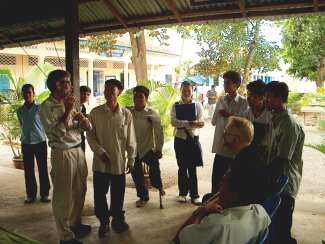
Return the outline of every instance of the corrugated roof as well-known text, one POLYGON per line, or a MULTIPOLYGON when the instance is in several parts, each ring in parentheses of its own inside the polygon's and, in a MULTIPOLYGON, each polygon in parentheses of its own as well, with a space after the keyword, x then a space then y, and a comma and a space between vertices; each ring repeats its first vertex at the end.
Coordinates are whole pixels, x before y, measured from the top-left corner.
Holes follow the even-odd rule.
MULTIPOLYGON (((80 24, 80 31, 82 35, 101 32, 118 31, 122 32, 140 28, 168 25, 178 23, 206 22, 227 19, 233 19, 272 16, 282 16, 320 12, 325 12, 325 0, 320 0, 316 1, 310 0, 226 0, 79 0, 80 24)), ((2 13, 7 13, 0 15, 0 47, 6 47, 18 45, 18 43, 24 45, 55 38, 63 38, 64 34, 64 4, 66 0, 31 0, 27 1, 11 0, 2 0, 1 5, 2 13)))

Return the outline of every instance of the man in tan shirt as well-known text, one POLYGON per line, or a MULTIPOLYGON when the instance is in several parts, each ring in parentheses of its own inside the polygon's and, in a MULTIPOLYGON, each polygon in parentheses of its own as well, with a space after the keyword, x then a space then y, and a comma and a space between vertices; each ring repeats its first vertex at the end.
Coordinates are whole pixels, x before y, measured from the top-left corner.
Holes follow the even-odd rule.
POLYGON ((70 80, 70 75, 67 71, 59 70, 54 70, 48 76, 47 81, 47 85, 51 93, 50 97, 42 103, 40 113, 40 118, 46 133, 51 149, 51 162, 52 166, 51 175, 53 186, 53 194, 52 207, 55 220, 60 239, 60 244, 68 243, 71 244, 81 244, 76 238, 81 238, 89 233, 92 228, 88 225, 81 224, 81 215, 85 198, 87 183, 87 177, 88 171, 84 152, 81 148, 81 138, 80 133, 84 130, 90 129, 90 124, 87 118, 80 113, 76 113, 75 106, 76 98, 70 93, 72 92, 70 80))
POLYGON ((93 164, 93 170, 94 174, 93 179, 94 194, 95 214, 100 222, 100 227, 98 233, 100 238, 104 237, 109 227, 109 219, 112 215, 112 228, 117 232, 122 232, 128 230, 129 226, 125 221, 123 208, 125 189, 125 170, 129 174, 132 170, 136 153, 136 141, 132 115, 128 109, 122 108, 118 104, 117 99, 123 89, 121 82, 115 79, 110 79, 105 82, 105 88, 104 92, 106 100, 106 104, 100 105, 92 110, 89 117, 93 128, 87 132, 87 139, 91 149, 94 153, 93 164), (108 209, 106 195, 110 187, 111 199, 110 209, 108 209), (127 154, 127 167, 125 167, 126 161, 126 152, 127 154))
POLYGON ((162 156, 162 149, 164 141, 164 135, 159 114, 150 108, 146 107, 149 95, 149 89, 144 86, 136 86, 133 90, 134 107, 129 108, 132 114, 135 128, 137 144, 137 156, 135 162, 133 171, 131 173, 136 187, 137 195, 140 199, 136 203, 136 207, 142 207, 149 201, 149 195, 147 187, 144 183, 144 179, 142 162, 146 163, 149 167, 149 175, 152 186, 153 186, 159 190, 160 195, 164 195, 165 193, 163 189, 159 165, 159 160, 162 156))

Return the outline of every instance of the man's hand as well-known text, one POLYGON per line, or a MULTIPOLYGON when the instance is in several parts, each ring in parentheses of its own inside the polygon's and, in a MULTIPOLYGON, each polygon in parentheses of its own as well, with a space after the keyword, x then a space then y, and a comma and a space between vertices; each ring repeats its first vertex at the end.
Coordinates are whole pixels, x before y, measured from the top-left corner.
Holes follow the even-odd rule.
POLYGON ((210 202, 212 203, 209 203, 204 207, 206 212, 209 214, 212 213, 219 213, 223 212, 223 210, 222 205, 221 207, 218 203, 214 202, 210 202))
POLYGON ((155 151, 154 153, 157 158, 160 159, 162 158, 162 152, 160 151, 155 151))
POLYGON ((90 124, 89 120, 85 117, 79 121, 79 124, 80 128, 84 129, 85 130, 91 129, 90 128, 90 124))
POLYGON ((126 171, 126 175, 127 174, 131 173, 133 169, 133 165, 127 165, 126 171))
POLYGON ((65 109, 65 110, 69 112, 73 110, 71 109, 73 109, 75 105, 76 99, 74 95, 70 95, 66 97, 64 101, 65 109))
POLYGON ((220 115, 227 118, 232 115, 229 113, 224 109, 220 109, 219 112, 220 115))
POLYGON ((108 157, 106 153, 104 153, 100 155, 100 158, 104 163, 109 164, 110 163, 110 159, 108 157))
POLYGON ((77 113, 73 116, 73 120, 80 122, 82 119, 87 118, 80 112, 77 113))

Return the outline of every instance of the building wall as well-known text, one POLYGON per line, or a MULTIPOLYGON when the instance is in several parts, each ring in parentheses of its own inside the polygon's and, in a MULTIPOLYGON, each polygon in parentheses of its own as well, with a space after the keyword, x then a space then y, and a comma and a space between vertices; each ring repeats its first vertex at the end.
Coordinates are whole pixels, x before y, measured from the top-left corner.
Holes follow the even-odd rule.
MULTIPOLYGON (((130 59, 131 53, 130 47, 125 46, 122 57, 110 57, 100 56, 82 49, 80 51, 80 85, 89 85, 93 91, 99 76, 102 83, 98 84, 99 92, 91 95, 98 96, 102 95, 104 85, 103 83, 105 79, 112 78, 121 79, 121 73, 128 73, 128 80, 124 74, 124 84, 125 88, 130 88, 136 86, 136 79, 134 70, 130 59)), ((56 42, 55 44, 51 43, 44 43, 37 45, 21 48, 13 48, 0 50, 0 69, 5 68, 10 69, 14 77, 28 77, 33 70, 37 69, 36 63, 41 64, 45 62, 50 63, 59 69, 65 67, 64 57, 65 55, 64 42, 56 42), (25 53, 27 52, 29 56, 25 53)), ((179 57, 178 55, 153 50, 149 50, 147 53, 148 75, 149 79, 157 80, 164 83, 167 80, 175 81, 175 75, 174 68, 177 66, 179 57)), ((38 82, 41 84, 36 88, 36 92, 42 92, 45 88, 45 83, 46 77, 44 76, 38 82)), ((0 77, 0 89, 3 89, 4 77, 0 77)))

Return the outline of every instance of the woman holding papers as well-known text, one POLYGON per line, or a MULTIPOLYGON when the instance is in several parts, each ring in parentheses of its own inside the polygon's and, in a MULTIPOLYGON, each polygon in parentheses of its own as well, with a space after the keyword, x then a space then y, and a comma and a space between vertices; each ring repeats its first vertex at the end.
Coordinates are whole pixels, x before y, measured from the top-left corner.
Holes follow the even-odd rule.
POLYGON ((175 135, 174 146, 178 167, 178 180, 179 194, 178 199, 181 203, 187 201, 186 197, 189 192, 192 203, 197 205, 201 203, 198 191, 198 187, 196 171, 196 166, 203 166, 201 146, 199 140, 198 129, 204 127, 203 106, 199 103, 192 101, 193 89, 192 85, 188 82, 184 81, 181 86, 181 100, 174 104, 171 110, 171 123, 175 128, 175 135))

